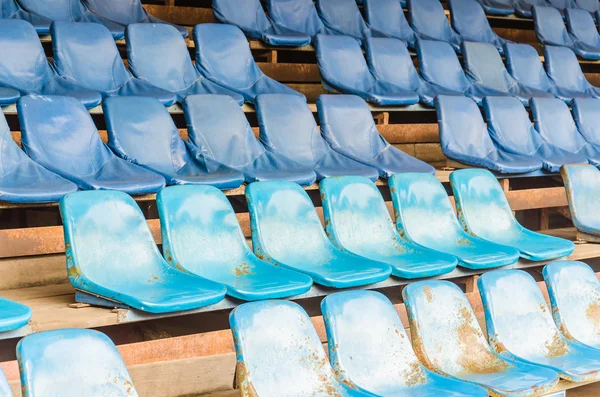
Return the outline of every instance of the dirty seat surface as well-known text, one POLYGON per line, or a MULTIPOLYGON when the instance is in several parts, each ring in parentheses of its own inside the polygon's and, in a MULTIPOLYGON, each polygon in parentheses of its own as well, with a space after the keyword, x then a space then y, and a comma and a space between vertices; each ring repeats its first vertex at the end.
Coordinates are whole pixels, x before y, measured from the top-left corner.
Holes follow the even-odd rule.
POLYGON ((545 66, 548 75, 551 79, 559 88, 579 93, 578 97, 584 95, 596 98, 600 98, 600 88, 593 86, 587 79, 582 70, 576 55, 570 48, 549 45, 545 45, 543 51, 545 66))
POLYGON ((332 35, 341 35, 351 37, 356 41, 360 42, 365 38, 371 34, 370 30, 364 20, 355 0, 316 0, 316 5, 318 14, 327 29, 327 34, 332 35))
MULTIPOLYGON (((9 300, 8 299, 0 298, 0 332, 4 332, 16 330, 27 325, 32 316, 32 312, 30 308, 20 303, 9 300)), ((0 396, 2 396, 1 391, 2 389, 0 385, 0 396)))
POLYGON ((394 0, 363 0, 365 15, 368 23, 371 28, 380 32, 387 36, 405 41, 410 48, 414 48, 417 39, 415 33, 407 20, 402 7, 401 2, 394 0))
POLYGON ((503 44, 507 41, 498 36, 492 29, 482 6, 475 0, 450 0, 447 2, 451 15, 452 26, 464 41, 483 42, 494 45, 501 54, 503 53, 503 44))
POLYGON ((561 170, 561 174, 565 184, 566 193, 573 222, 576 227, 579 231, 593 235, 600 236, 600 213, 598 209, 600 205, 600 172, 596 167, 589 165, 565 165, 561 170))
POLYGON ((420 0, 418 1, 408 1, 408 7, 409 21, 417 36, 421 40, 434 40, 446 42, 452 46, 454 50, 460 52, 460 47, 463 40, 459 34, 451 27, 442 5, 439 0, 420 0))

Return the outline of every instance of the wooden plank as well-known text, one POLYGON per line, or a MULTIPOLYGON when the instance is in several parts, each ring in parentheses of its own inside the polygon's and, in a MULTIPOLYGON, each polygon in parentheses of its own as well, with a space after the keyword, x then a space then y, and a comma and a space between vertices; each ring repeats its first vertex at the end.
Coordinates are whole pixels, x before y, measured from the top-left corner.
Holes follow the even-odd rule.
POLYGON ((203 23, 216 23, 213 12, 211 8, 187 7, 179 6, 157 5, 143 4, 144 8, 151 14, 162 20, 181 25, 192 26, 203 23))
POLYGON ((319 70, 317 64, 305 64, 283 63, 273 63, 259 62, 258 65, 261 70, 268 76, 280 82, 287 83, 320 83, 321 82, 319 70))

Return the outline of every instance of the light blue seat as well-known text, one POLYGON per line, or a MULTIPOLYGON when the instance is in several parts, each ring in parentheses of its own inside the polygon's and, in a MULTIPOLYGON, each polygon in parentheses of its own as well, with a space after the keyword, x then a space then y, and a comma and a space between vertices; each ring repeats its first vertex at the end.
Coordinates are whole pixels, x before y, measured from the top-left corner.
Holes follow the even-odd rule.
POLYGON ((583 262, 567 261, 557 261, 544 266, 543 274, 548 290, 554 321, 556 325, 567 339, 581 343, 600 350, 600 321, 598 321, 598 315, 600 308, 600 282, 593 269, 583 262))
POLYGON ((589 83, 580 66, 577 58, 573 51, 566 47, 562 47, 546 45, 543 49, 546 70, 550 78, 558 88, 578 93, 596 98, 600 98, 600 88, 596 87, 589 83))
POLYGON ((13 397, 13 394, 10 386, 2 370, 0 370, 0 397, 13 397))
POLYGON ((557 372, 561 378, 575 382, 598 380, 600 376, 600 355, 598 350, 567 340, 554 323, 551 312, 538 285, 532 276, 521 270, 500 270, 483 274, 477 281, 483 304, 489 342, 497 352, 508 358, 550 369, 557 372))
POLYGON ((228 95, 235 99, 241 106, 244 102, 244 97, 240 94, 223 87, 207 79, 193 65, 187 45, 175 27, 162 23, 155 24, 151 23, 139 23, 126 26, 128 63, 129 67, 134 75, 141 80, 145 80, 158 87, 176 94, 178 102, 182 102, 188 95, 201 94, 217 94, 228 95))
POLYGON ((319 17, 327 29, 327 34, 349 36, 359 42, 371 35, 370 29, 365 22, 355 0, 316 0, 316 6, 319 17))
POLYGON ((519 17, 532 19, 532 13, 532 7, 536 5, 543 6, 549 6, 547 0, 513 0, 513 4, 515 9, 515 12, 519 17))
POLYGON ((596 148, 600 148, 600 100, 592 98, 576 98, 572 103, 572 113, 579 132, 589 144, 596 148))
POLYGON ((373 397, 372 394, 359 391, 339 381, 329 363, 319 337, 308 314, 297 304, 286 301, 262 301, 243 304, 235 308, 230 315, 230 323, 236 349, 237 368, 235 382, 242 395, 268 397, 312 396, 317 397, 335 396, 340 397, 373 397), (277 375, 273 371, 273 363, 277 363, 277 375))
POLYGON ((278 24, 292 30, 304 33, 312 37, 319 33, 324 33, 328 30, 324 25, 319 16, 314 3, 312 0, 267 0, 266 5, 271 19, 278 24))
POLYGON ((105 335, 97 331, 82 329, 62 329, 33 334, 21 340, 17 346, 17 357, 21 374, 21 383, 24 397, 65 396, 63 397, 91 396, 138 397, 137 393, 122 357, 112 341, 105 335))
POLYGON ((243 111, 231 97, 220 95, 193 95, 186 98, 183 105, 188 128, 188 142, 204 157, 218 162, 243 173, 247 182, 271 180, 281 180, 294 182, 307 186, 313 184, 316 179, 316 175, 310 167, 303 166, 279 154, 269 151, 257 140, 243 111))
POLYGON ((389 144, 379 133, 375 124, 370 110, 365 102, 360 97, 349 95, 321 95, 317 101, 318 113, 321 125, 321 131, 326 140, 334 150, 348 157, 377 169, 381 177, 388 178, 395 173, 404 172, 421 172, 434 174, 435 170, 432 166, 405 153, 389 144))
POLYGON ((390 301, 381 293, 369 291, 347 291, 329 295, 320 304, 324 316, 328 342, 330 362, 344 383, 354 385, 358 390, 362 390, 381 396, 392 396, 413 397, 428 396, 451 397, 487 397, 488 393, 485 389, 469 383, 447 378, 427 369, 420 363, 406 334, 398 313, 390 301), (385 349, 381 348, 385 342, 385 349))
POLYGON ((487 389, 490 395, 499 396, 521 397, 546 394, 558 383, 559 377, 555 371, 507 359, 493 351, 488 344, 467 298, 457 285, 447 281, 423 281, 410 284, 403 290, 403 296, 407 311, 411 332, 411 338, 415 351, 419 352, 419 358, 426 367, 448 377, 476 384, 487 389))
POLYGON ((512 0, 478 0, 484 9, 486 14, 495 15, 512 15, 515 11, 514 6, 512 0))
POLYGON ((180 186, 163 189, 157 196, 157 205, 161 221, 162 243, 163 255, 172 266, 225 285, 229 296, 246 301, 282 298, 300 294, 309 290, 312 285, 312 279, 306 275, 282 268, 276 267, 257 258, 248 246, 232 207, 224 194, 214 187, 206 186, 180 186))
POLYGON ((572 220, 577 230, 592 237, 594 239, 600 236, 600 211, 598 211, 600 204, 600 172, 596 167, 589 165, 566 165, 561 169, 561 173, 564 183, 572 220))
POLYGON ((591 13, 583 9, 568 8, 565 13, 569 31, 573 37, 596 51, 600 52, 600 35, 596 26, 596 22, 591 13))
POLYGON ((64 227, 67 261, 67 272, 70 282, 78 292, 76 300, 112 307, 125 305, 140 310, 152 313, 167 313, 193 309, 217 303, 224 298, 226 291, 225 286, 181 271, 169 265, 162 257, 143 214, 134 200, 125 193, 113 191, 95 191, 69 194, 60 201, 60 209, 64 227))
POLYGON ((300 98, 296 96, 283 94, 262 94, 257 97, 256 106, 256 112, 260 127, 260 140, 268 150, 280 154, 297 163, 314 170, 319 180, 325 178, 346 175, 357 175, 364 176, 374 181, 379 178, 378 170, 343 155, 332 149, 322 136, 311 111, 307 104, 300 98))
POLYGON ((516 249, 506 246, 496 244, 471 235, 464 231, 457 219, 447 194, 441 182, 433 175, 410 173, 397 174, 390 178, 389 183, 396 219, 396 225, 401 236, 410 241, 434 250, 457 256, 460 266, 472 269, 484 269, 497 267, 515 263, 519 257, 519 253, 516 249))
POLYGON ((169 185, 202 184, 208 184, 224 190, 237 188, 245 181, 242 173, 217 162, 200 154, 181 138, 178 130, 169 113, 159 101, 153 98, 145 97, 113 97, 108 99, 103 103, 103 107, 108 133, 108 145, 117 155, 131 163, 144 167, 163 176, 169 185))
POLYGON ((499 52, 503 55, 503 44, 508 41, 500 37, 493 31, 489 23, 483 8, 476 0, 448 0, 448 6, 450 11, 452 27, 461 37, 465 41, 484 42, 494 45, 499 52))
MULTIPOLYGON (((0 297, 0 332, 4 332, 16 330, 27 325, 32 316, 32 312, 30 308, 23 304, 6 299, 0 297)), ((0 381, 0 396, 4 396, 2 394, 1 378, 0 381)), ((0 369, 0 375, 2 374, 0 369)))
POLYGON ((550 6, 558 10, 563 17, 564 15, 566 10, 570 8, 575 8, 575 5, 574 0, 546 0, 549 6, 550 6))
POLYGON ((47 34, 49 33, 52 20, 30 12, 21 7, 17 0, 1 0, 0 2, 1 14, 2 19, 18 19, 27 21, 33 25, 38 34, 47 34))
POLYGON ((344 176, 324 179, 320 184, 321 198, 327 234, 337 248, 377 261, 387 263, 392 267, 392 275, 409 279, 435 276, 453 271, 457 264, 457 259, 453 256, 434 251, 405 240, 398 234, 384 200, 375 184, 363 177, 344 176))
POLYGON ((463 40, 460 35, 453 30, 449 22, 442 5, 439 0, 420 0, 416 1, 408 1, 408 7, 409 21, 419 40, 433 40, 446 42, 450 44, 455 51, 460 52, 463 40))
POLYGON ((578 8, 585 10, 589 12, 593 15, 596 12, 600 10, 600 2, 597 0, 574 0, 574 5, 578 8))
POLYGON ((494 175, 485 170, 477 169, 465 169, 455 171, 449 176, 454 195, 459 220, 466 231, 478 237, 500 244, 513 247, 519 250, 522 258, 538 261, 554 259, 570 255, 576 246, 571 241, 530 231, 519 224, 513 213, 500 184, 494 175))
POLYGON ((253 250, 258 257, 270 263, 305 273, 312 277, 315 283, 334 288, 343 288, 371 284, 387 279, 391 272, 390 265, 338 250, 328 239, 315 209, 308 195, 299 185, 288 182, 258 182, 249 185, 246 190, 246 197, 250 214, 253 250))
POLYGON ((414 48, 417 38, 412 28, 409 24, 404 13, 403 6, 399 0, 364 0, 364 7, 366 19, 371 28, 380 32, 389 37, 405 41, 409 47, 414 48))

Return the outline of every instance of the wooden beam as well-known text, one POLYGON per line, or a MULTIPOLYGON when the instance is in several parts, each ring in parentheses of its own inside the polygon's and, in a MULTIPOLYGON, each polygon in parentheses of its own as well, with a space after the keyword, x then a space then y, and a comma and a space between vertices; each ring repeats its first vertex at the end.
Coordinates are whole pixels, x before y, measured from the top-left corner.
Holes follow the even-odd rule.
POLYGON ((176 24, 188 26, 194 26, 203 23, 216 23, 213 12, 211 8, 189 7, 165 5, 157 5, 143 4, 144 8, 151 14, 156 17, 163 20, 176 24))

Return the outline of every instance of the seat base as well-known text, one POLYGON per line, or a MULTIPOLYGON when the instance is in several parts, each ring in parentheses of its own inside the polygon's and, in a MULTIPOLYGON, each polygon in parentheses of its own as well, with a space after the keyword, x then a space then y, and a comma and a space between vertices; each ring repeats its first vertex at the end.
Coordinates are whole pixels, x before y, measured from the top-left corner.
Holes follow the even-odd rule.
POLYGON ((600 243, 600 236, 584 232, 577 230, 576 237, 576 241, 591 243, 600 243))
POLYGON ((83 303, 88 304, 94 306, 105 307, 115 309, 130 309, 130 307, 122 303, 97 295, 86 292, 80 290, 76 290, 75 297, 75 301, 78 303, 83 303))

